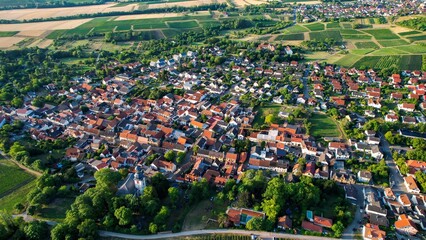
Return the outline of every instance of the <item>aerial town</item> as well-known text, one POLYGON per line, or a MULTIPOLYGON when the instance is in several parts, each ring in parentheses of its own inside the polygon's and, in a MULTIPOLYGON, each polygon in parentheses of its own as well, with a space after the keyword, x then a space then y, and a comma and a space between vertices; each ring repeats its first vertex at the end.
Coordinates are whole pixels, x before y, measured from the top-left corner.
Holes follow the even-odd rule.
POLYGON ((398 240, 426 240, 426 6, 425 0, 290 1, 248 0, 65 0, 20 0, 16 1, 0 0, 0 239, 60 240, 131 239, 222 240, 290 239, 311 240, 331 239, 398 240))

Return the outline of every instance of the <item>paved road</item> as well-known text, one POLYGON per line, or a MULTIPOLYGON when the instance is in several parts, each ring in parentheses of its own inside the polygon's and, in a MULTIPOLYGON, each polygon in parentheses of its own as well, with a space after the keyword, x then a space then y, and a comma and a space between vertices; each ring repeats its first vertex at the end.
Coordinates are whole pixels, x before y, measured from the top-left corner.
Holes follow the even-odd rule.
POLYGON ((389 143, 385 138, 383 134, 379 133, 379 137, 381 138, 381 149, 384 155, 384 158, 386 163, 390 170, 389 174, 390 182, 392 190, 395 194, 403 193, 407 193, 407 190, 404 184, 404 182, 403 178, 400 174, 400 173, 392 156, 391 147, 389 143))
POLYGON ((357 238, 355 236, 356 232, 353 231, 354 228, 358 229, 360 225, 358 222, 363 219, 363 213, 360 212, 360 208, 364 208, 364 199, 363 190, 364 186, 358 185, 351 185, 356 188, 357 192, 357 200, 358 201, 354 202, 357 208, 355 212, 355 214, 354 218, 352 222, 345 230, 342 235, 342 239, 353 239, 357 238))
POLYGON ((276 238, 281 238, 307 240, 318 240, 331 239, 324 237, 306 236, 302 235, 296 235, 280 233, 264 232, 251 231, 228 229, 214 229, 210 230, 202 230, 188 231, 176 233, 170 233, 151 235, 134 235, 117 233, 104 231, 99 231, 101 237, 110 237, 130 239, 141 239, 145 240, 156 239, 160 239, 178 237, 182 237, 195 235, 208 234, 227 234, 250 235, 252 234, 257 235, 262 238, 267 238, 271 239, 275 237, 276 238))

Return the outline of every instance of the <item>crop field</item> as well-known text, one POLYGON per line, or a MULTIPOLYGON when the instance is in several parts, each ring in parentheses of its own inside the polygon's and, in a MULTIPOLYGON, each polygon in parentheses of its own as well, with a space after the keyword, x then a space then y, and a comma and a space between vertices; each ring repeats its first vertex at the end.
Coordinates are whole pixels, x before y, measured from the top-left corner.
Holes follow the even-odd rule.
POLYGON ((367 40, 371 39, 371 36, 367 35, 355 34, 351 35, 342 35, 343 39, 359 40, 367 40))
POLYGON ((288 28, 286 28, 286 32, 287 31, 290 33, 298 33, 307 32, 308 30, 308 29, 300 25, 294 25, 288 28))
POLYGON ((324 30, 324 24, 316 22, 317 23, 309 24, 304 25, 304 27, 305 27, 312 31, 320 31, 324 30))
POLYGON ((371 55, 379 56, 390 55, 398 55, 407 54, 408 52, 401 50, 400 50, 397 48, 381 48, 381 49, 374 51, 371 55))
POLYGON ((419 36, 411 36, 406 38, 410 40, 413 41, 422 41, 426 40, 426 35, 421 35, 419 36))
POLYGON ((353 66, 354 67, 358 68, 362 66, 375 68, 380 69, 389 67, 394 66, 401 70, 416 70, 421 69, 422 63, 422 55, 394 55, 392 56, 366 56, 357 61, 353 66))
POLYGON ((165 23, 171 28, 175 28, 179 29, 184 28, 192 28, 199 27, 198 23, 196 21, 192 20, 188 21, 175 21, 173 22, 169 21, 165 23))
POLYGON ((280 35, 275 39, 278 40, 304 40, 304 34, 302 33, 297 33, 293 34, 288 34, 280 35))
POLYGON ((410 45, 408 46, 399 46, 397 49, 411 53, 426 53, 426 46, 422 45, 410 45))
POLYGON ((15 35, 19 32, 15 31, 8 31, 6 32, 0 32, 0 37, 10 37, 15 35))
POLYGON ((24 185, 34 179, 34 177, 28 173, 21 169, 12 162, 9 160, 1 159, 0 162, 0 197, 10 194, 13 190, 19 188, 19 187, 24 185))
POLYGON ((332 23, 327 23, 327 28, 341 28, 339 22, 330 22, 332 23))
POLYGON ((354 26, 350 23, 342 23, 343 28, 346 29, 352 29, 353 27, 354 26))
POLYGON ((357 30, 351 29, 341 29, 340 31, 342 35, 350 35, 359 34, 364 35, 366 34, 357 30))
POLYGON ((405 55, 401 57, 400 69, 407 70, 418 70, 422 68, 422 56, 420 55, 405 55))
POLYGON ((401 36, 405 36, 419 34, 422 32, 418 31, 412 30, 414 31, 403 32, 397 33, 401 36))
POLYGON ((390 30, 388 29, 371 29, 369 30, 362 30, 365 32, 370 34, 376 38, 378 40, 395 39, 399 39, 399 37, 390 30))
POLYGON ((337 125, 331 118, 326 115, 322 114, 317 114, 313 113, 309 120, 312 124, 311 131, 312 136, 317 137, 339 137, 340 135, 339 130, 337 125))
POLYGON ((404 40, 400 39, 396 40, 380 41, 378 41, 380 45, 382 45, 384 47, 391 47, 405 45, 410 44, 404 40))
POLYGON ((379 48, 379 46, 373 42, 371 41, 367 41, 369 42, 356 42, 355 45, 356 47, 361 49, 364 48, 379 48))
POLYGON ((340 65, 345 67, 349 67, 351 66, 360 59, 363 57, 361 55, 349 54, 348 54, 338 60, 339 61, 334 62, 334 64, 340 65))
POLYGON ((5 196, 0 198, 0 210, 4 210, 9 213, 13 213, 14 209, 14 205, 18 203, 24 204, 25 203, 27 194, 33 189, 34 189, 36 182, 32 181, 27 184, 23 186, 18 188, 11 193, 5 196))
POLYGON ((338 42, 342 41, 342 36, 341 36, 339 31, 337 30, 325 30, 327 31, 314 32, 310 32, 310 39, 312 40, 316 40, 320 41, 324 40, 328 38, 334 39, 338 42))

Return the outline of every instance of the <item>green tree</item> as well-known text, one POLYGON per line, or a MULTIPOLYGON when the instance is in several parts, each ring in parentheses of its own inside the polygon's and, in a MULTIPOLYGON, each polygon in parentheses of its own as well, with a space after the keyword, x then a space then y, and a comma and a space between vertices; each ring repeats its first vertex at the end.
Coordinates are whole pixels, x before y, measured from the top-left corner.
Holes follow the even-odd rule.
POLYGON ((150 223, 149 226, 149 231, 153 234, 157 233, 158 231, 158 226, 154 223, 150 223))
POLYGON ((125 226, 130 224, 132 219, 132 213, 130 209, 123 206, 114 211, 114 215, 117 219, 119 221, 119 225, 125 226))
POLYGON ((168 190, 168 195, 170 202, 170 206, 171 204, 172 208, 175 208, 176 206, 177 201, 178 203, 179 197, 179 191, 178 189, 174 187, 170 187, 168 190))
POLYGON ((106 188, 114 190, 116 190, 117 186, 117 184, 121 179, 121 174, 117 172, 107 168, 105 168, 95 172, 94 176, 97 182, 96 185, 97 188, 106 188))
POLYGON ((77 228, 79 231, 79 236, 80 238, 89 239, 98 239, 98 228, 96 222, 92 219, 85 219, 77 228))
POLYGON ((48 226, 45 222, 33 221, 28 223, 27 223, 24 228, 24 232, 26 236, 27 239, 34 240, 44 239, 49 234, 49 230, 48 226))
POLYGON ((154 187, 157 193, 159 198, 162 199, 166 198, 168 193, 168 189, 170 186, 170 184, 166 177, 162 174, 160 173, 156 173, 151 179, 151 183, 154 187))
POLYGON ((335 238, 339 238, 341 237, 345 227, 344 226, 342 222, 338 221, 334 224, 333 223, 332 229, 334 232, 334 236, 335 238))
POLYGON ((170 162, 174 160, 176 156, 176 153, 172 150, 170 150, 166 152, 164 156, 165 159, 170 162))
POLYGON ((246 227, 248 230, 252 230, 259 231, 263 230, 263 219, 261 218, 256 218, 258 217, 250 219, 247 223, 246 226, 246 227))

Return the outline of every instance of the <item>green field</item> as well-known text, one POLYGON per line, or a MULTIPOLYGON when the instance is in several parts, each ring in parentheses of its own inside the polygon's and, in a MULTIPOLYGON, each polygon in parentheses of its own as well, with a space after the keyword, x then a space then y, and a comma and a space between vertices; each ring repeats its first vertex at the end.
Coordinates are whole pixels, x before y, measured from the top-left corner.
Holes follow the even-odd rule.
POLYGON ((309 31, 308 29, 300 25, 294 25, 288 28, 286 28, 286 31, 290 33, 300 33, 309 31))
POLYGON ((356 62, 353 67, 357 68, 364 67, 380 69, 389 67, 394 66, 401 70, 417 70, 421 69, 422 63, 422 59, 421 55, 393 55, 391 56, 365 56, 356 62))
POLYGON ((342 23, 343 28, 346 29, 352 29, 353 27, 354 26, 350 23, 342 23))
POLYGON ((426 40, 426 35, 421 35, 419 36, 411 36, 406 38, 410 40, 413 41, 422 41, 426 40))
POLYGON ((366 48, 368 49, 356 49, 350 50, 350 53, 358 55, 362 55, 362 56, 372 52, 376 50, 374 49, 370 49, 366 48))
POLYGON ((342 36, 341 36, 339 31, 337 30, 325 30, 327 31, 314 32, 310 32, 310 39, 312 40, 323 41, 328 38, 330 38, 336 40, 337 42, 341 42, 342 40, 342 36))
POLYGON ((277 104, 270 104, 260 107, 258 107, 257 112, 257 113, 254 119, 253 124, 263 125, 265 122, 265 117, 270 114, 272 114, 277 117, 278 117, 279 112, 282 107, 281 105, 277 104))
POLYGON ((380 45, 382 45, 384 47, 391 47, 405 45, 410 44, 404 40, 400 39, 396 40, 380 41, 378 41, 380 45))
POLYGON ((391 55, 398 55, 407 54, 407 52, 400 50, 397 48, 382 48, 373 52, 372 55, 378 56, 391 55))
POLYGON ((278 40, 304 40, 304 34, 302 33, 297 33, 293 34, 288 34, 280 35, 275 39, 278 40))
POLYGON ((192 28, 199 27, 198 23, 196 21, 190 20, 192 21, 181 21, 169 22, 171 21, 166 22, 169 27, 172 28, 180 29, 183 28, 192 28))
POLYGON ((359 40, 367 40, 371 39, 371 36, 367 35, 355 34, 351 35, 342 35, 343 39, 359 40))
POLYGON ((342 29, 340 30, 341 34, 346 35, 351 35, 358 34, 365 35, 365 33, 363 33, 357 30, 351 29, 342 29))
POLYGON ((356 42, 355 45, 356 47, 361 49, 366 48, 379 48, 379 46, 373 42, 372 42, 368 41, 370 42, 356 42))
POLYGON ((401 57, 400 69, 405 70, 420 70, 422 67, 422 56, 420 55, 405 55, 401 57))
POLYGON ((335 64, 346 67, 350 67, 357 61, 363 57, 359 55, 349 54, 341 58, 337 61, 333 64, 335 64))
POLYGON ((18 32, 19 31, 5 31, 7 32, 2 31, 1 33, 0 31, 0 37, 8 37, 16 35, 18 32))
POLYGON ((370 29, 368 30, 363 30, 363 31, 372 35, 373 36, 378 40, 395 39, 399 39, 399 37, 390 30, 388 29, 370 29))
POLYGON ((422 32, 418 31, 412 30, 414 31, 402 32, 398 34, 401 36, 405 36, 419 34, 422 32))
POLYGON ((57 198, 51 203, 45 206, 41 209, 39 214, 36 216, 43 218, 43 219, 47 219, 59 222, 63 220, 64 219, 66 215, 66 211, 70 209, 71 204, 73 203, 75 199, 73 198, 57 198))
POLYGON ((381 56, 365 56, 356 62, 352 67, 359 68, 362 66, 370 68, 373 68, 377 63, 380 60, 381 56))
POLYGON ((4 210, 7 212, 11 213, 15 210, 14 209, 15 204, 19 203, 24 204, 26 201, 26 197, 29 192, 34 189, 35 185, 36 185, 36 181, 32 181, 27 184, 17 189, 10 194, 4 197, 0 198, 0 210, 4 210))
POLYGON ((327 28, 341 28, 339 22, 330 22, 332 23, 328 23, 326 24, 327 28))
POLYGON ((14 190, 23 186, 34 179, 34 177, 28 173, 21 169, 12 162, 9 160, 1 159, 0 162, 0 197, 6 196, 7 195, 14 191, 14 190))
POLYGON ((316 23, 304 25, 304 27, 305 27, 312 31, 321 31, 325 29, 324 26, 324 24, 316 22, 316 23))
POLYGON ((309 119, 312 125, 311 130, 311 135, 314 137, 339 137, 340 133, 337 125, 331 118, 324 114, 313 113, 309 119))
POLYGON ((398 50, 402 50, 410 53, 426 53, 426 46, 424 45, 410 45, 408 46, 401 46, 397 47, 398 50))

